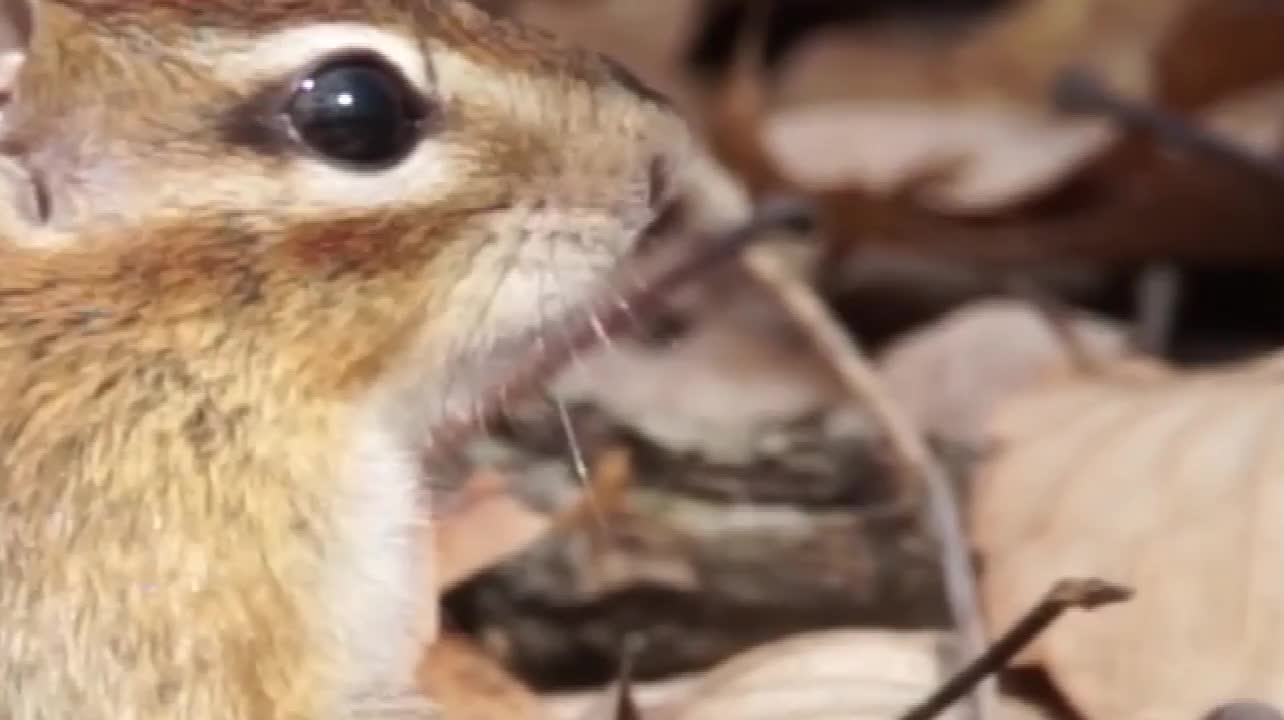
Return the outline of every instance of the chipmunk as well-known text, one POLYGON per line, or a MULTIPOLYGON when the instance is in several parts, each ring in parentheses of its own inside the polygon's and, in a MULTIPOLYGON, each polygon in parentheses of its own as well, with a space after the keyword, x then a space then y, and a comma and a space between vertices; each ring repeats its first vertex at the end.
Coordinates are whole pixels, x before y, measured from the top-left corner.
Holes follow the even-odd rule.
POLYGON ((419 452, 436 428, 468 414, 559 321, 587 308, 681 179, 691 134, 677 112, 614 64, 456 1, 438 0, 0 0, 0 572, 0 720, 338 720, 435 717, 413 688, 414 665, 436 623, 418 620, 431 567, 417 536, 427 502, 419 452))

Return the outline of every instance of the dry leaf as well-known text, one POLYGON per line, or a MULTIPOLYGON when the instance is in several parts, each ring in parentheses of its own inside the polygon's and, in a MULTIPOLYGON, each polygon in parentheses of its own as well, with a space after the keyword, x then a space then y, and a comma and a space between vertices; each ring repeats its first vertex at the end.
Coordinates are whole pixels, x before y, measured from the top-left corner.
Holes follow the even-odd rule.
MULTIPOLYGON (((929 326, 896 341, 880 357, 880 368, 888 389, 921 428, 932 434, 978 447, 984 440, 984 424, 999 402, 1055 372, 1071 369, 1072 360, 1047 319, 1028 303, 1012 300, 991 300, 968 304, 929 326)), ((1103 320, 1080 317, 1072 325, 1074 337, 1096 362, 1116 359, 1128 351, 1125 330, 1103 320)))
POLYGON ((999 452, 976 478, 971 516, 975 543, 984 561, 983 592, 989 625, 995 633, 1010 624, 1059 577, 1097 576, 1133 587, 1137 595, 1126 605, 1064 618, 1031 648, 1026 660, 1043 663, 1062 691, 1088 718, 1164 720, 1198 717, 1226 701, 1245 697, 1284 703, 1284 505, 1284 357, 1277 356, 1243 367, 1184 374, 1157 368, 1090 379, 1064 379, 1010 401, 999 412, 992 428, 999 452))
MULTIPOLYGON (((609 717, 616 700, 615 693, 617 688, 613 686, 607 689, 553 694, 543 697, 545 710, 550 717, 556 720, 602 720, 609 717)), ((641 709, 644 720, 653 720, 654 708, 663 707, 688 694, 698 681, 696 677, 685 676, 661 681, 634 684, 632 688, 633 698, 641 709)))
MULTIPOLYGON (((672 451, 691 451, 722 462, 741 462, 756 455, 759 437, 765 428, 832 407, 838 395, 824 366, 804 344, 781 342, 782 335, 764 337, 762 316, 742 322, 725 316, 702 323, 685 336, 660 349, 621 344, 584 360, 560 377, 558 395, 575 402, 591 402, 618 418, 623 418, 648 439, 672 451)), ((739 312, 751 304, 763 317, 776 318, 761 300, 744 299, 733 312, 739 312)))
MULTIPOLYGON (((656 720, 888 720, 915 706, 945 680, 939 657, 942 639, 937 633, 843 630, 800 635, 757 648, 725 662, 692 688, 690 696, 668 708, 655 709, 653 716, 656 720)), ((943 718, 957 717, 947 713, 943 718)))
POLYGON ((437 560, 436 575, 436 592, 443 592, 507 557, 527 547, 552 527, 552 518, 536 512, 507 491, 507 481, 495 472, 483 469, 475 472, 452 500, 451 505, 441 511, 432 524, 437 560))
POLYGON ((1167 106, 1183 109, 1199 108, 1225 96, 1259 86, 1284 75, 1284 43, 1279 42, 1284 32, 1284 3, 1256 0, 1191 0, 1182 16, 1170 26, 1154 58, 1156 94, 1167 106))
POLYGON ((1036 108, 1045 104, 1050 79, 1067 64, 1089 63, 1116 85, 1145 95, 1153 80, 1148 66, 1152 50, 1162 41, 1164 28, 1182 12, 1188 0, 1024 0, 1007 4, 1012 9, 977 24, 931 26, 867 28, 819 34, 783 68, 779 82, 781 101, 790 105, 846 98, 1002 100, 1036 108))
MULTIPOLYGON (((729 672, 754 674, 746 683, 760 677, 775 683, 794 683, 761 708, 769 713, 776 710, 783 714, 734 714, 759 709, 751 702, 758 692, 756 684, 742 704, 732 707, 727 697, 741 685, 710 688, 709 681, 700 676, 687 676, 633 685, 633 694, 645 720, 818 720, 816 715, 798 715, 777 705, 798 690, 808 692, 815 689, 817 674, 808 672, 805 654, 826 661, 863 663, 847 667, 845 676, 829 689, 871 697, 877 692, 863 686, 873 678, 870 668, 880 668, 890 659, 895 667, 883 677, 899 686, 887 693, 904 699, 905 707, 899 704, 885 715, 844 714, 841 705, 834 708, 839 714, 819 716, 836 720, 860 720, 864 717, 892 720, 897 712, 921 701, 934 689, 925 678, 938 672, 934 667, 938 647, 946 641, 939 634, 934 642, 931 633, 853 630, 838 630, 800 636, 763 647, 712 670, 710 677, 715 679, 729 672), (720 701, 701 707, 701 694, 719 693, 720 701), (806 673, 801 681, 788 675, 792 667, 806 673), (902 686, 897 667, 903 669, 906 681, 902 686)), ((545 711, 555 720, 603 720, 612 706, 614 687, 603 690, 551 695, 544 698, 545 711)), ((1048 720, 1053 716, 1025 700, 1004 696, 1000 703, 998 720, 1048 720)), ((836 676, 828 667, 821 673, 834 680, 836 676)), ((772 695, 770 688, 762 688, 764 695, 772 695)))
MULTIPOLYGON (((936 104, 898 105, 869 96, 839 107, 811 101, 812 109, 791 109, 777 121, 767 120, 772 103, 760 80, 734 74, 708 101, 709 138, 718 157, 742 175, 756 197, 772 192, 798 192, 817 201, 821 231, 840 249, 884 245, 934 256, 1004 264, 1065 259, 1118 262, 1279 258, 1284 215, 1277 186, 1203 157, 1194 162, 1132 141, 1101 146, 1100 129, 1055 124, 1032 113, 986 111, 975 103, 979 94, 927 94, 936 104), (940 109, 964 111, 962 121, 940 109), (950 96, 957 105, 941 105, 950 96), (841 107, 867 109, 843 112, 841 107)), ((1057 60, 1043 69, 1037 108, 1047 106, 1051 67, 1061 68, 1078 54, 1067 49, 1117 43, 1125 48, 1104 75, 1110 87, 1143 101, 1149 95, 1151 50, 1162 45, 1171 21, 1182 17, 1186 0, 1155 0, 1134 4, 1103 0, 1081 4, 1059 0, 1036 0, 975 42, 983 52, 957 57, 959 67, 970 66, 963 58, 1000 58, 1004 66, 1021 64, 1010 60, 1030 54, 1057 60)), ((1247 123, 1256 149, 1282 133, 1255 120, 1247 123)), ((962 72, 982 75, 997 68, 984 60, 962 72)), ((1213 105, 1198 120, 1215 123, 1224 108, 1213 105)), ((1009 106, 1021 107, 1021 99, 1008 98, 1009 106)), ((1241 117, 1229 125, 1245 126, 1241 117)))
POLYGON ((444 709, 444 717, 450 720, 543 720, 547 718, 540 701, 534 694, 473 643, 460 635, 446 634, 428 648, 420 667, 419 678, 421 689, 444 709))
MULTIPOLYGON (((929 326, 895 342, 882 355, 879 366, 890 392, 927 433, 978 447, 984 440, 984 422, 1004 399, 1052 373, 1069 370, 1073 363, 1049 322, 1032 305, 1014 300, 984 300, 962 307, 929 326)), ((1107 361, 1127 353, 1127 339, 1124 329, 1106 321, 1077 316, 1072 326, 1073 335, 1095 361, 1107 361)))
POLYGON ((1012 206, 1061 182, 1102 149, 1117 134, 1106 122, 1058 119, 1017 107, 923 101, 850 100, 781 110, 768 117, 763 129, 763 143, 774 161, 791 180, 811 189, 854 186, 869 192, 884 194, 898 190, 911 178, 946 161, 959 168, 946 179, 933 185, 923 200, 939 211, 986 212, 1012 206))
POLYGON ((1057 72, 1069 64, 1089 65, 1112 85, 1134 96, 1151 97, 1154 82, 1152 54, 1164 41, 1166 28, 1185 13, 1190 0, 1032 0, 1014 4, 1014 11, 974 36, 946 62, 955 84, 979 93, 996 94, 1040 105, 1046 101, 1046 92, 1057 72))

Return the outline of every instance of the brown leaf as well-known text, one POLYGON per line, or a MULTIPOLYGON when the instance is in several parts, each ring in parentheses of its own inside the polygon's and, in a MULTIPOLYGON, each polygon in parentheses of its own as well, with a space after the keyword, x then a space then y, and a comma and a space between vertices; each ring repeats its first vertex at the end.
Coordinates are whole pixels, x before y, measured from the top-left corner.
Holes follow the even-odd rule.
POLYGON ((420 666, 419 677, 421 689, 443 708, 445 717, 451 720, 543 720, 547 717, 538 698, 528 689, 473 643, 461 635, 445 634, 429 648, 420 666))
POLYGON ((971 517, 975 544, 984 562, 983 592, 989 627, 996 632, 1009 625, 1059 577, 1097 576, 1135 588, 1135 597, 1125 605, 1064 618, 1031 647, 1026 660, 1043 663, 1064 694, 1089 718, 1197 718, 1217 705, 1244 696, 1280 704, 1284 694, 1284 588, 1284 409, 1284 355, 1242 367, 1189 373, 1142 367, 1093 379, 1062 379, 1014 399, 1001 408, 992 426, 999 453, 977 474, 971 517))
POLYGON ((1284 35, 1284 4, 1254 0, 1194 0, 1166 34, 1154 58, 1156 95, 1165 105, 1185 110, 1200 108, 1223 98, 1277 79, 1284 75, 1284 43, 1279 41, 1284 35))
MULTIPOLYGON (((710 141, 716 156, 742 176, 756 197, 774 192, 801 193, 817 201, 822 231, 839 250, 883 244, 940 258, 1005 264, 1067 259, 1122 262, 1169 260, 1223 261, 1280 257, 1284 217, 1277 186, 1216 162, 1161 152, 1127 134, 1120 142, 1104 145, 1100 128, 1049 121, 1021 108, 1020 92, 996 111, 974 103, 979 96, 995 100, 996 92, 918 94, 917 105, 846 94, 851 103, 792 101, 776 120, 767 116, 773 101, 757 79, 735 74, 707 102, 710 141), (926 176, 936 176, 925 192, 909 193, 926 176), (941 165, 954 166, 956 173, 940 175, 941 165)), ((1027 94, 1026 107, 1045 107, 1054 71, 1090 56, 1084 48, 1119 46, 1102 75, 1113 89, 1143 101, 1151 94, 1151 50, 1162 42, 1164 29, 1183 13, 1186 0, 1152 0, 1142 3, 1035 0, 975 41, 975 51, 936 59, 935 65, 1003 85, 1001 67, 1028 67, 1025 56, 1040 56, 1037 106, 1027 94)), ((1268 148, 1277 151, 1281 130, 1255 121, 1249 134, 1268 137, 1268 148)), ((1216 123, 1222 107, 1210 107, 1198 120, 1216 123)), ((1218 99, 1237 86, 1222 82, 1218 99)))
POLYGON ((827 33, 817 37, 781 72, 779 102, 789 105, 847 99, 903 99, 921 101, 999 101, 1036 108, 1044 105, 1051 80, 1064 65, 1089 63, 1115 85, 1146 95, 1151 87, 1150 57, 1168 23, 1182 12, 1187 0, 1026 0, 1008 3, 1009 10, 974 24, 964 23, 915 26, 911 32, 898 25, 827 33))
POLYGON ((1089 65, 1116 87, 1141 97, 1151 97, 1153 85, 1152 53, 1163 42, 1166 26, 1183 13, 1189 0, 1034 0, 1015 4, 1014 11, 974 36, 947 61, 958 86, 1013 99, 1023 99, 1037 106, 1045 103, 1047 90, 1056 74, 1067 65, 1089 65))

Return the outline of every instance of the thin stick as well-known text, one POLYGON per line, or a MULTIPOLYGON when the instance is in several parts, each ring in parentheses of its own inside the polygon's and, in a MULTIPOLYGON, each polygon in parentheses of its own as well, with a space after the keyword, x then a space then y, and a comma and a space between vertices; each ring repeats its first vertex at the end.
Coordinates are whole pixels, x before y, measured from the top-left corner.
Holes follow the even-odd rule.
POLYGON ((950 679, 920 705, 901 716, 901 720, 929 720, 938 716, 975 687, 980 682, 1005 668, 1017 654, 1044 632, 1070 608, 1089 610, 1127 600, 1133 593, 1129 589, 1100 580, 1062 580, 1053 587, 1041 602, 1030 611, 982 654, 950 679))
MULTIPOLYGON (((929 516, 942 546, 942 566, 947 600, 967 658, 980 655, 985 646, 974 573, 954 491, 946 471, 932 453, 921 433, 885 389, 862 350, 836 320, 815 292, 764 247, 750 247, 744 261, 751 275, 772 292, 831 365, 850 394, 870 410, 883 429, 898 459, 925 493, 929 516)), ((973 700, 976 717, 984 720, 996 716, 997 692, 993 682, 987 680, 978 684, 973 700)))
POLYGON ((1231 702, 1214 709, 1204 716, 1201 720, 1284 720, 1284 714, 1278 709, 1262 702, 1250 700, 1240 700, 1231 702))
POLYGON ((642 715, 634 697, 633 685, 636 660, 643 648, 644 641, 639 635, 631 635, 626 637, 618 673, 618 686, 615 700, 613 720, 641 720, 642 715))
POLYGON ((1134 343, 1139 351, 1162 358, 1170 349, 1182 294, 1182 273, 1180 268, 1172 263, 1152 263, 1145 267, 1137 281, 1135 334, 1134 343))
POLYGON ((1110 90, 1094 75, 1083 69, 1072 69, 1063 73, 1056 81, 1053 92, 1054 104, 1064 112, 1105 116, 1130 129, 1146 132, 1161 142, 1196 153, 1235 168, 1264 178, 1284 188, 1284 164, 1274 160, 1260 157, 1234 143, 1185 120, 1176 114, 1126 98, 1110 90))

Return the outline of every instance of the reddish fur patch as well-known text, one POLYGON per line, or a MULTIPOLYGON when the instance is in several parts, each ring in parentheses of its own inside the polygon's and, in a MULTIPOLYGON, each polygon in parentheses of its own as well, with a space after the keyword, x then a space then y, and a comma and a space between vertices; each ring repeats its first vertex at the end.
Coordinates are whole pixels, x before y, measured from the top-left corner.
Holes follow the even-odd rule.
POLYGON ((193 27, 218 28, 258 35, 310 22, 365 22, 437 40, 480 63, 511 71, 574 77, 594 85, 614 82, 612 70, 595 55, 569 47, 549 34, 505 19, 495 18, 463 0, 150 0, 49 0, 91 21, 135 24, 159 32, 189 35, 193 27))

